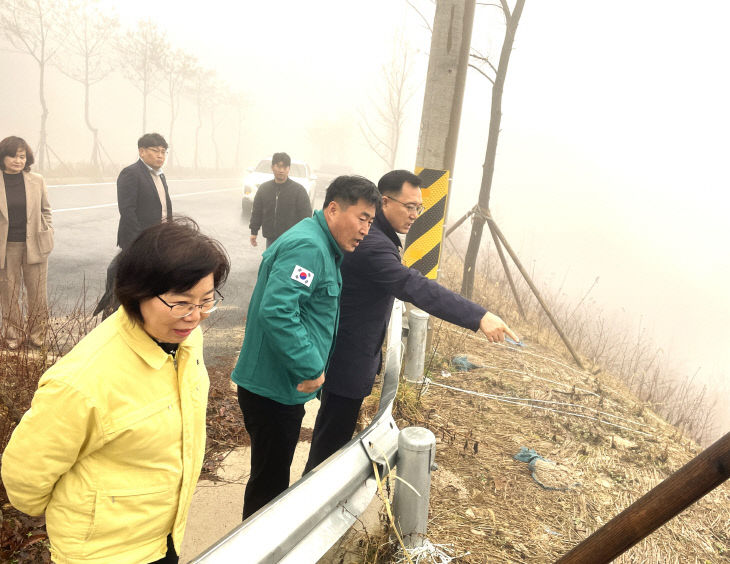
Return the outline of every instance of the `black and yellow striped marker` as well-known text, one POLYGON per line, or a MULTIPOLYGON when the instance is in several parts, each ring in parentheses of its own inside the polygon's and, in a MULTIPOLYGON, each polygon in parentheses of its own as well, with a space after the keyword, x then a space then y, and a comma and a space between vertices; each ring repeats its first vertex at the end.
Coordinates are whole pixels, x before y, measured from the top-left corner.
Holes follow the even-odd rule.
POLYGON ((405 264, 416 269, 429 279, 436 280, 441 251, 441 246, 449 183, 449 171, 422 168, 416 168, 415 172, 422 180, 421 188, 425 211, 414 223, 407 234, 404 255, 405 264))

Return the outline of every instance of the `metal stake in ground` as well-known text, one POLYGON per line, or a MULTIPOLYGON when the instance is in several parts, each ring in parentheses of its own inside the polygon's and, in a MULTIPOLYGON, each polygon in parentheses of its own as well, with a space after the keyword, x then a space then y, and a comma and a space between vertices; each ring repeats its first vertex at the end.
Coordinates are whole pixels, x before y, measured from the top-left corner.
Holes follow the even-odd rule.
POLYGON ((424 370, 429 314, 417 308, 413 308, 408 311, 408 319, 409 327, 405 358, 404 377, 408 382, 417 383, 423 382, 424 376, 424 370))
POLYGON ((589 562, 593 564, 602 564, 610 562, 678 514, 728 479, 730 475, 730 433, 728 433, 630 506, 557 561, 556 564, 579 564, 589 562))
POLYGON ((430 494, 431 472, 434 466, 435 454, 435 436, 430 430, 419 427, 408 427, 400 431, 398 442, 398 460, 397 465, 398 479, 395 484, 394 499, 394 520, 406 548, 412 548, 422 546, 426 538, 430 494))

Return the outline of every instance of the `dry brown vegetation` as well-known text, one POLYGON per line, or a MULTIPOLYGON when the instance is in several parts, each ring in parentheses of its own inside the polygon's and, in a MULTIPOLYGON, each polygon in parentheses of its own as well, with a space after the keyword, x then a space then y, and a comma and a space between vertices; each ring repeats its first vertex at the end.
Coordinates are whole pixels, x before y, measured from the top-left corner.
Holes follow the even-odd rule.
MULTIPOLYGON (((547 289, 538 283, 545 301, 579 355, 588 372, 598 375, 605 373, 624 383, 635 397, 649 405, 670 423, 701 444, 708 445, 715 430, 713 424, 717 407, 716 400, 705 386, 696 381, 696 371, 686 372, 674 365, 668 353, 655 343, 645 329, 628 327, 626 320, 617 320, 613 313, 604 311, 593 302, 590 295, 598 281, 597 279, 577 302, 564 294, 562 287, 547 289)), ((505 275, 492 245, 479 262, 474 291, 474 301, 485 304, 528 337, 532 343, 543 345, 567 363, 574 364, 556 332, 524 281, 516 270, 512 270, 518 294, 526 312, 526 319, 520 319, 505 275)), ((460 285, 462 265, 460 254, 455 250, 444 259, 443 282, 456 291, 460 285)))
MULTIPOLYGON (((459 549, 472 552, 463 562, 552 562, 699 453, 699 447, 634 398, 622 384, 603 375, 601 382, 590 376, 580 376, 562 366, 490 344, 452 328, 441 328, 444 351, 458 352, 468 348, 475 363, 492 366, 446 377, 434 377, 434 381, 483 393, 570 403, 589 407, 622 418, 599 416, 602 420, 636 429, 646 435, 583 418, 514 405, 432 386, 420 398, 420 402, 409 402, 399 408, 400 423, 429 427, 437 436, 437 459, 440 469, 433 474, 429 536, 433 542, 453 544, 459 549), (564 485, 580 484, 566 491, 552 491, 541 488, 531 477, 526 464, 512 459, 522 446, 529 447, 568 470, 564 485), (573 386, 593 392, 601 397, 573 391, 573 386)), ((730 556, 728 489, 724 485, 623 556, 618 562, 722 562, 730 556)), ((597 413, 580 408, 541 404, 593 417, 597 413)), ((550 356, 551 352, 532 346, 531 351, 550 356)), ((435 367, 447 368, 446 356, 435 367)))
MULTIPOLYGON (((434 383, 426 387, 402 385, 394 410, 399 426, 416 425, 431 428, 437 439, 437 471, 433 472, 428 537, 434 544, 453 545, 452 555, 467 553, 453 562, 553 562, 702 451, 695 439, 704 439, 710 430, 712 406, 707 404, 706 391, 666 371, 657 358, 661 355, 644 334, 629 339, 617 329, 610 330, 601 314, 580 305, 557 304, 554 296, 547 298, 589 370, 579 371, 545 317, 531 304, 527 320, 519 321, 508 286, 499 265, 493 260, 481 264, 479 295, 475 299, 501 315, 523 338, 527 347, 493 345, 469 331, 436 321, 428 375, 434 383), (543 489, 531 476, 527 464, 512 458, 525 445, 559 466, 548 466, 547 478, 567 488, 563 491, 543 489), (479 369, 458 373, 450 359, 464 353, 479 369), (439 384, 471 391, 478 395, 446 389, 439 384)), ((730 561, 730 494, 725 483, 615 561, 622 563, 710 563, 730 561)), ((391 562, 396 558, 395 545, 385 534, 379 538, 357 539, 361 562, 391 562)), ((458 260, 447 264, 446 284, 457 287, 458 260)), ((372 415, 376 397, 367 402, 372 415)), ((522 303, 531 303, 523 288, 522 303)))

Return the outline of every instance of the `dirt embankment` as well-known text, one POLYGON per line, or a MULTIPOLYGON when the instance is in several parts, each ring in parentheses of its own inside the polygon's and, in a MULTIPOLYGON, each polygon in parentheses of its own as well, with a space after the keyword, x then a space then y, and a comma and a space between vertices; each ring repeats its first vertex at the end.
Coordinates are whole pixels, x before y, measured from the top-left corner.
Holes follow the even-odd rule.
MULTIPOLYGON (((401 389, 396 407, 398 426, 417 425, 429 428, 436 434, 438 471, 433 472, 429 521, 429 538, 434 544, 450 545, 453 556, 468 553, 453 562, 553 562, 700 452, 700 447, 677 431, 636 398, 619 382, 604 374, 596 375, 576 369, 571 361, 532 343, 528 333, 525 347, 493 345, 469 332, 444 323, 433 340, 439 344, 428 368, 433 384, 401 389), (524 447, 539 455, 532 468, 513 457, 524 447), (461 373, 450 360, 468 351, 467 359, 477 367, 461 373)), ((676 563, 697 562, 710 563, 730 561, 730 494, 726 483, 623 555, 616 562, 676 563)), ((384 562, 393 557, 393 545, 383 536, 369 539, 361 561, 384 562)))

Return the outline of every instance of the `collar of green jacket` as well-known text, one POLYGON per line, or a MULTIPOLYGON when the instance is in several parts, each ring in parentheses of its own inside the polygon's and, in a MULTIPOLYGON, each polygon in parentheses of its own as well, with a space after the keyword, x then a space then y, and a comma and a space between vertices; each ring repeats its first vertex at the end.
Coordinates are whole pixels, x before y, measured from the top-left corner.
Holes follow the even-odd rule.
MULTIPOLYGON (((152 368, 158 370, 160 370, 169 357, 149 335, 144 330, 139 324, 129 317, 123 306, 120 306, 114 315, 117 319, 120 330, 120 335, 128 346, 143 360, 152 368)), ((190 348, 201 345, 202 341, 202 332, 198 326, 180 345, 178 350, 190 348)))
POLYGON ((314 218, 328 238, 328 240, 332 249, 336 264, 340 265, 344 256, 344 253, 335 240, 330 230, 324 215, 323 210, 315 210, 312 218, 314 218))

